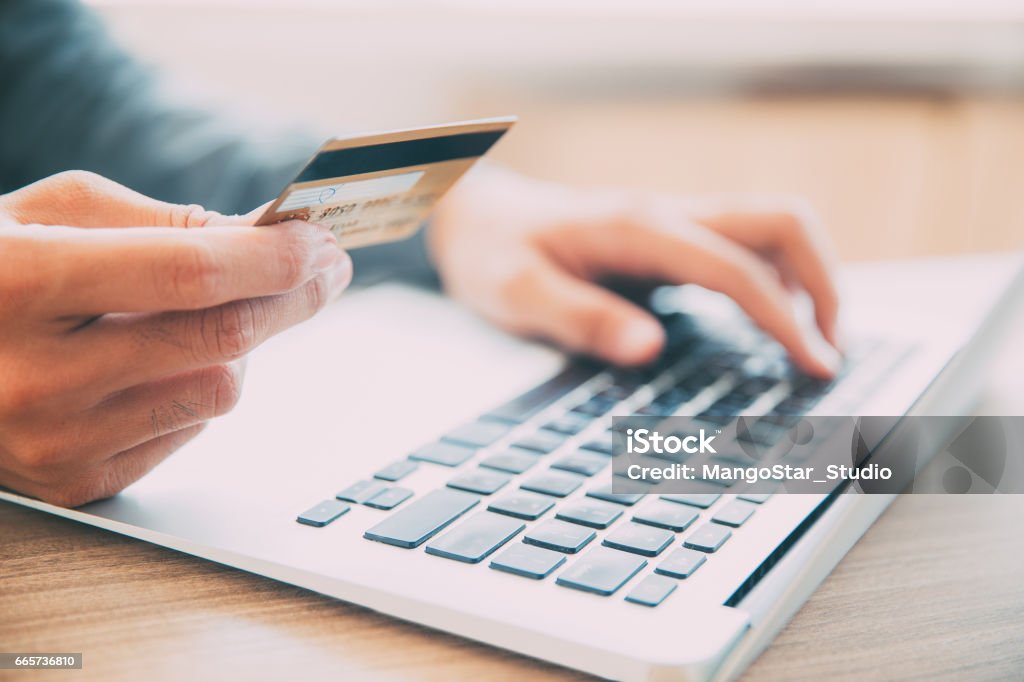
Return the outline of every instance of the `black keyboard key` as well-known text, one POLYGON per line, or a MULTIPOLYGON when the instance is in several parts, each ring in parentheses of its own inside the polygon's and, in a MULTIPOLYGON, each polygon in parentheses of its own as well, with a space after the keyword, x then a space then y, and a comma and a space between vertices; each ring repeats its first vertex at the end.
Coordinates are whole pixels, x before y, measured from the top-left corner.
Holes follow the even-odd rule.
POLYGON ((679 394, 691 399, 709 386, 715 383, 721 375, 721 370, 702 367, 695 371, 678 379, 674 387, 679 393, 679 394))
POLYGON ((684 403, 689 401, 694 397, 694 393, 684 388, 676 386, 668 389, 656 396, 652 402, 670 408, 672 412, 684 403))
POLYGON ((662 500, 691 506, 706 509, 716 502, 722 495, 718 493, 673 493, 660 496, 662 500))
POLYGON ((581 558, 560 574, 556 581, 559 585, 607 596, 611 595, 647 565, 647 561, 642 558, 607 548, 597 548, 581 558))
POLYGON ((758 419, 752 423, 748 420, 744 420, 737 428, 737 438, 738 440, 757 444, 766 447, 772 447, 781 440, 788 430, 787 428, 762 419, 758 419))
POLYGON ((666 417, 671 415, 675 411, 660 403, 653 402, 651 403, 640 407, 633 410, 633 414, 641 416, 647 416, 666 417))
POLYGON ((574 524, 558 520, 549 520, 529 530, 523 539, 525 543, 569 554, 575 554, 593 540, 596 534, 593 530, 574 524))
POLYGON ((572 412, 585 415, 592 417, 604 416, 619 400, 606 396, 596 395, 586 401, 572 408, 572 412))
POLYGON ((633 521, 644 524, 677 532, 685 531, 699 516, 699 512, 684 506, 659 501, 654 504, 646 506, 633 516, 633 521))
POLYGON ((711 520, 717 523, 733 527, 740 527, 746 522, 756 509, 756 504, 740 500, 735 500, 730 502, 716 511, 711 520))
POLYGON ((460 465, 470 458, 476 453, 477 449, 451 443, 438 442, 422 447, 408 457, 412 460, 423 461, 453 467, 460 465))
POLYGON ((529 478, 520 485, 522 489, 558 497, 564 497, 570 494, 580 487, 586 478, 565 472, 549 471, 529 478))
POLYGON ((557 449, 564 443, 566 436, 562 434, 555 433, 550 431, 541 430, 524 437, 514 443, 516 447, 534 451, 543 454, 547 454, 557 449))
POLYGON ((622 515, 622 510, 618 506, 596 500, 583 499, 559 509, 556 518, 597 529, 603 529, 607 528, 622 515))
POLYGON ((626 506, 632 506, 642 499, 644 495, 637 493, 616 493, 612 492, 612 485, 608 484, 588 491, 586 495, 593 498, 612 502, 626 506))
POLYGON ((525 528, 525 524, 511 518, 487 512, 481 512, 469 518, 427 545, 426 553, 469 563, 478 563, 488 556, 525 528))
POLYGON ((746 379, 733 388, 728 397, 735 398, 735 403, 748 405, 773 387, 778 384, 778 380, 762 376, 754 376, 746 379))
POLYGON ((596 364, 585 362, 575 362, 551 379, 485 415, 485 419, 501 421, 516 424, 524 422, 536 415, 596 375, 600 368, 596 364))
POLYGON ((509 451, 493 454, 485 458, 479 463, 481 467, 517 474, 523 473, 537 463, 538 459, 536 456, 527 452, 513 448, 509 451))
POLYGON ((615 385, 611 385, 597 393, 596 396, 614 403, 620 402, 631 395, 634 391, 634 389, 627 389, 627 388, 615 385))
POLYGON ((612 437, 610 435, 589 441, 581 445, 580 447, 586 450, 596 452, 603 455, 610 456, 614 455, 612 437))
POLYGON ((736 416, 734 410, 730 410, 726 413, 710 412, 706 411, 699 414, 696 419, 713 425, 716 427, 720 427, 732 421, 736 416))
POLYGON ((731 536, 731 532, 723 526, 711 523, 709 523, 700 527, 684 541, 684 546, 688 548, 708 553, 712 553, 718 550, 731 536))
POLYGON ((302 524, 317 527, 322 527, 327 525, 346 513, 351 509, 350 505, 336 499, 329 499, 322 502, 299 515, 296 520, 302 524))
POLYGON ((656 378, 663 371, 660 367, 653 366, 627 368, 619 367, 610 371, 613 386, 625 391, 634 392, 639 388, 647 384, 656 378))
POLYGON ((836 383, 836 379, 820 379, 804 375, 802 375, 792 381, 792 395, 798 398, 811 399, 817 399, 825 393, 836 383))
POLYGON ((584 475, 588 477, 598 473, 608 465, 609 460, 603 456, 585 452, 577 452, 561 458, 553 464, 551 468, 567 471, 584 475))
POLYGON ((739 350, 731 349, 721 346, 722 350, 717 352, 707 360, 706 364, 710 366, 722 369, 729 369, 736 368, 744 364, 749 355, 739 350))
POLYGON ((539 547, 520 543, 516 543, 507 548, 493 559, 490 563, 491 568, 521 576, 539 580, 544 578, 566 561, 565 556, 557 552, 539 547))
POLYGON ((785 414, 778 414, 771 412, 763 416, 758 420, 773 425, 787 429, 791 428, 801 421, 801 415, 785 414))
POLYGON ((364 503, 367 507, 384 510, 391 510, 405 501, 413 495, 413 491, 402 487, 391 487, 379 493, 375 496, 364 503))
POLYGON ((685 579, 694 573, 706 560, 705 554, 691 549, 681 548, 673 551, 656 567, 655 573, 681 579, 685 579))
POLYGON ((448 487, 484 495, 492 494, 506 485, 513 477, 504 473, 479 468, 471 471, 467 471, 452 479, 447 483, 448 487))
POLYGON ((480 497, 468 493, 449 489, 439 489, 431 492, 394 513, 365 532, 364 537, 368 539, 407 548, 417 547, 443 529, 479 502, 480 497))
POLYGON ((567 435, 576 435, 585 429, 590 425, 592 420, 585 415, 575 414, 570 412, 547 424, 543 427, 547 430, 567 435))
POLYGON ((464 425, 458 428, 442 437, 442 441, 455 443, 472 447, 484 447, 490 445, 508 434, 511 427, 504 423, 480 421, 464 425))
POLYGON ((386 489, 386 485, 380 481, 372 480, 364 480, 356 483, 336 493, 335 497, 339 500, 360 504, 370 499, 379 493, 386 489))
POLYGON ((656 607, 666 599, 679 585, 676 581, 657 575, 649 575, 642 580, 625 597, 626 601, 650 607, 656 607))
POLYGON ((392 482, 396 482, 415 471, 419 466, 417 462, 411 460, 405 459, 393 463, 381 469, 374 474, 374 478, 392 482))
POLYGON ((547 512, 554 506, 555 500, 547 496, 520 490, 503 496, 491 502, 488 507, 489 511, 527 520, 535 520, 547 512))
POLYGON ((673 533, 667 530, 634 523, 629 523, 619 527, 602 541, 602 545, 644 556, 653 557, 659 554, 674 541, 675 537, 673 533))

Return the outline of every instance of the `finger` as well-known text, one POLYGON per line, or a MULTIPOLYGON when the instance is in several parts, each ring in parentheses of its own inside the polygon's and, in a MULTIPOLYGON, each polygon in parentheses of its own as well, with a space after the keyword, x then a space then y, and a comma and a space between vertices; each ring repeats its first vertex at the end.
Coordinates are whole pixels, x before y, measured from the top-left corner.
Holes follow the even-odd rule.
POLYGON ((20 227, 0 233, 19 257, 2 273, 17 283, 15 290, 32 290, 30 304, 57 317, 160 310, 190 310, 212 307, 229 301, 275 294, 294 289, 314 276, 349 261, 328 230, 304 222, 294 221, 267 227, 209 227, 203 230, 187 231, 170 228, 148 228, 144 230, 53 228, 43 230, 20 227))
POLYGON ((663 347, 665 339, 663 329, 650 314, 606 289, 569 274, 552 263, 540 262, 520 277, 510 289, 517 300, 510 302, 510 309, 529 311, 519 331, 544 337, 570 350, 596 356, 620 365, 636 365, 652 361, 663 347))
POLYGON ((52 471, 45 477, 15 473, 9 470, 0 471, 0 484, 52 504, 65 507, 76 507, 95 500, 112 496, 143 476, 161 461, 202 432, 207 424, 198 424, 165 435, 86 466, 67 467, 57 471, 52 471))
POLYGON ((195 205, 183 205, 164 202, 145 196, 111 180, 91 172, 75 170, 59 173, 45 178, 0 198, 0 206, 20 222, 48 225, 71 225, 79 227, 119 227, 156 226, 186 228, 203 226, 211 222, 217 222, 224 217, 195 205))
MULTIPOLYGON (((239 399, 244 373, 245 359, 234 362, 209 367, 131 388, 112 395, 88 409, 66 409, 60 421, 56 423, 49 417, 48 428, 30 424, 23 430, 20 464, 23 473, 44 484, 61 471, 77 471, 107 459, 114 454, 174 431, 208 421, 231 410, 239 399)), ((19 469, 19 465, 6 462, 5 468, 19 469)))
POLYGON ((83 414, 84 425, 77 440, 82 450, 76 455, 80 459, 95 459, 109 453, 111 444, 115 445, 117 451, 128 449, 164 435, 205 422, 229 412, 240 398, 244 372, 244 360, 208 367, 128 389, 113 396, 83 414))
POLYGON ((804 333, 797 320, 790 300, 774 272, 752 252, 700 225, 680 223, 675 214, 656 213, 627 219, 614 230, 614 239, 594 240, 591 249, 601 249, 598 253, 586 252, 586 256, 602 269, 636 277, 653 277, 677 284, 694 283, 730 296, 758 325, 782 344, 800 367, 814 375, 825 377, 834 375, 841 363, 838 353, 821 339, 804 333))
POLYGON ((55 503, 67 507, 74 507, 93 501, 110 497, 118 493, 148 473, 165 459, 201 433, 208 425, 203 423, 169 433, 119 453, 78 478, 71 484, 58 490, 55 496, 55 503))
POLYGON ((726 237, 763 253, 769 253, 778 257, 784 270, 792 274, 798 283, 809 295, 814 305, 816 322, 825 339, 836 346, 839 301, 836 283, 833 275, 834 267, 830 250, 822 237, 823 233, 815 227, 813 215, 806 211, 780 212, 725 212, 702 217, 698 221, 726 237))
POLYGON ((789 297, 775 273, 755 255, 723 237, 709 232, 687 244, 665 232, 659 232, 659 238, 654 246, 655 266, 661 275, 677 283, 691 282, 725 294, 734 300, 751 318, 756 324, 781 343, 798 365, 813 376, 832 377, 838 370, 841 360, 836 350, 817 337, 805 333, 801 328, 789 297))
POLYGON ((242 357, 268 338, 310 317, 340 293, 350 281, 351 269, 343 264, 330 272, 321 274, 295 290, 280 295, 231 302, 211 309, 140 315, 109 315, 75 334, 75 352, 90 360, 76 363, 81 369, 74 379, 75 385, 84 386, 96 394, 103 395, 185 372, 228 362, 242 357))

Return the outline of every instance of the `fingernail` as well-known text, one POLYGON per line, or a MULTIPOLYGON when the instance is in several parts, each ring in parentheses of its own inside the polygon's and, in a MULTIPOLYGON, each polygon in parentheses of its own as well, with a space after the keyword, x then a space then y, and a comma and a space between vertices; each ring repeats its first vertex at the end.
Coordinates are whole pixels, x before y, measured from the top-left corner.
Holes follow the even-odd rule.
POLYGON ((616 355, 620 361, 629 363, 647 361, 653 358, 660 349, 663 342, 664 332, 660 326, 652 320, 641 317, 631 320, 622 327, 618 334, 616 341, 616 355))
POLYGON ((332 239, 319 247, 314 263, 314 268, 319 272, 327 271, 333 267, 341 258, 342 252, 338 246, 336 240, 332 239))
POLYGON ((811 343, 811 350, 816 360, 828 370, 833 375, 839 372, 843 364, 843 358, 836 348, 820 337, 815 337, 811 343))

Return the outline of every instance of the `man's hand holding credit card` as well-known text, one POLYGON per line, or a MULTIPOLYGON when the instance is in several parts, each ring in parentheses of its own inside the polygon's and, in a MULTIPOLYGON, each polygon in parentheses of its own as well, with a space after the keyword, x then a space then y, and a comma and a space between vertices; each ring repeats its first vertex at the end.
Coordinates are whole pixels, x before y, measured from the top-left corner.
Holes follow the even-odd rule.
POLYGON ((287 220, 306 220, 329 228, 343 249, 352 249, 407 238, 416 232, 441 196, 485 153, 505 134, 515 121, 514 116, 330 139, 320 149, 257 221, 255 225, 269 225, 287 220))

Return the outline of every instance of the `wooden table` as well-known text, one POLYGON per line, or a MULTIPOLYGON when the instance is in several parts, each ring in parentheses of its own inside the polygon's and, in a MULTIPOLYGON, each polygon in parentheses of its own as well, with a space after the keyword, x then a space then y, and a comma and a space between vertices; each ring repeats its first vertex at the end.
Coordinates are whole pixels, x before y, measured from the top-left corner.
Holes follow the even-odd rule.
MULTIPOLYGON (((72 679, 217 677, 259 679, 408 679, 567 680, 582 675, 393 619, 305 591, 44 514, 0 503, 0 651, 83 651, 86 668, 72 679)), ((706 123, 705 133, 681 133, 675 176, 664 178, 639 162, 624 140, 616 144, 628 162, 616 171, 606 158, 587 165, 556 161, 597 138, 603 123, 615 120, 615 106, 585 110, 564 103, 555 108, 578 123, 554 145, 558 118, 528 117, 522 132, 523 145, 535 151, 504 152, 509 161, 557 177, 587 181, 604 166, 611 178, 715 190, 722 188, 806 191, 823 207, 846 257, 952 252, 1020 243, 1024 212, 1020 180, 1024 175, 1024 103, 1010 99, 800 97, 680 106, 679 119, 654 110, 634 118, 633 137, 653 141, 659 120, 663 130, 687 120, 706 123)), ((1024 666, 1024 497, 921 496, 900 498, 841 563, 769 649, 746 673, 750 680, 902 677, 964 679, 1020 679, 1024 666)), ((1001 377, 991 387, 988 406, 1004 413, 1024 414, 1024 362, 1008 353, 1001 377)), ((0 674, 5 679, 73 678, 68 672, 0 674)), ((666 167, 665 147, 645 146, 666 167)), ((1024 327, 1013 335, 1024 346, 1024 327)))

